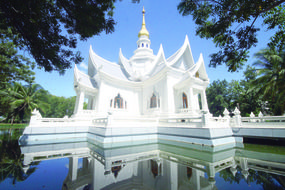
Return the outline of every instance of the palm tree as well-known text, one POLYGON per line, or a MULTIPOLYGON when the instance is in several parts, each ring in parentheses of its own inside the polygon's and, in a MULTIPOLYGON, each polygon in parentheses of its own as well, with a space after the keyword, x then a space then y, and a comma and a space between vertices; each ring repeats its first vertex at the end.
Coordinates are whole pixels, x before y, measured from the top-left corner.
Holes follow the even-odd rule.
POLYGON ((274 115, 282 115, 285 110, 285 97, 284 99, 285 91, 285 50, 279 51, 271 49, 265 49, 256 53, 255 56, 258 60, 253 64, 258 67, 257 72, 257 78, 251 82, 252 86, 252 89, 256 90, 259 95, 261 95, 264 101, 268 101, 270 105, 271 111, 274 115))
POLYGON ((11 119, 11 123, 12 122, 14 121, 16 116, 19 116, 21 122, 23 122, 24 116, 29 116, 32 110, 36 108, 38 108, 42 111, 44 111, 48 106, 48 104, 42 101, 40 97, 41 97, 41 93, 43 89, 39 84, 30 84, 26 86, 23 86, 22 84, 15 82, 13 85, 5 89, 0 91, 0 95, 2 95, 6 96, 9 100, 11 108, 11 110, 9 111, 7 119, 11 119))

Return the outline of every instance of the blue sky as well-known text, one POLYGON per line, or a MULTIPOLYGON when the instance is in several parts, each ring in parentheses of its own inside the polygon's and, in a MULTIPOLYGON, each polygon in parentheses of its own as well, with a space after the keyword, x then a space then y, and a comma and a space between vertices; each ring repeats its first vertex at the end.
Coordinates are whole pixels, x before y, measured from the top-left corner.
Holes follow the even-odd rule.
MULTIPOLYGON (((192 20, 191 16, 184 17, 178 12, 177 7, 179 1, 167 0, 157 0, 153 1, 149 0, 141 0, 139 4, 131 3, 131 0, 125 0, 121 1, 117 1, 115 5, 115 11, 114 18, 116 22, 115 31, 111 34, 102 33, 98 36, 93 37, 87 41, 78 43, 77 51, 80 51, 84 59, 82 64, 78 65, 79 69, 86 72, 86 67, 88 63, 88 51, 91 44, 95 53, 104 58, 113 62, 117 62, 120 47, 123 54, 127 59, 131 57, 136 48, 136 42, 138 39, 138 33, 141 27, 142 19, 142 8, 145 7, 146 13, 146 26, 150 34, 151 47, 156 55, 160 45, 162 43, 166 59, 174 53, 182 46, 186 35, 188 35, 194 60, 196 62, 200 54, 203 54, 207 72, 211 82, 218 79, 235 80, 243 79, 243 71, 232 73, 228 72, 226 66, 222 65, 215 68, 208 67, 210 54, 219 51, 211 40, 202 39, 195 35, 195 30, 196 26, 192 20)), ((73 89, 73 64, 72 69, 67 70, 64 75, 59 75, 57 71, 49 73, 42 70, 35 70, 36 74, 36 83, 41 85, 53 95, 68 97, 76 95, 73 89)), ((259 32, 258 39, 259 41, 258 46, 251 49, 250 57, 247 64, 251 64, 256 60, 252 57, 254 53, 265 47, 272 33, 264 30, 259 32)), ((257 22, 262 23, 261 19, 257 22)))

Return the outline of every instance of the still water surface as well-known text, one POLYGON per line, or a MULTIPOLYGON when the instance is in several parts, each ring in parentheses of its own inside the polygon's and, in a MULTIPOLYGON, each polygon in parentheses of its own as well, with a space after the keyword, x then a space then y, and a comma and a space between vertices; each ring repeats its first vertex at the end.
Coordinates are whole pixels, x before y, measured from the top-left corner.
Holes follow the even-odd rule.
POLYGON ((103 149, 89 142, 47 144, 30 146, 18 147, 18 139, 23 130, 1 130, 0 135, 0 189, 85 189, 174 189, 178 189, 182 190, 187 189, 201 190, 220 189, 230 190, 239 189, 266 189, 270 190, 277 189, 285 189, 285 147, 277 147, 261 145, 245 144, 239 148, 232 148, 214 152, 205 149, 204 147, 192 149, 168 144, 150 144, 139 146, 130 146, 115 148, 103 149))

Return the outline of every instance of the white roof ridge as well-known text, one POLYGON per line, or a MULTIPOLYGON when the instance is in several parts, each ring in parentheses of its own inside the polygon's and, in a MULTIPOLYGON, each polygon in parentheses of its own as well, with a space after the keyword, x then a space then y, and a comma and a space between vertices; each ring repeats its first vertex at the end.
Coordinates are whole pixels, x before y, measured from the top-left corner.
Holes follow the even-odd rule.
POLYGON ((188 35, 186 35, 185 38, 184 42, 180 49, 179 49, 171 56, 166 60, 169 62, 169 65, 172 65, 178 61, 185 52, 188 46, 189 48, 189 49, 192 61, 194 65, 194 62, 192 54, 191 47, 189 42, 188 35))
MULTIPOLYGON (((103 58, 97 54, 93 51, 92 46, 90 46, 90 54, 92 55, 91 59, 92 58, 98 59, 104 63, 102 64, 106 63, 107 64, 111 64, 115 66, 120 67, 116 62, 112 62, 108 60, 103 58)), ((97 66, 96 60, 93 60, 93 63, 97 66)))
POLYGON ((127 78, 131 76, 131 67, 129 61, 123 54, 121 48, 120 48, 119 52, 119 56, 118 65, 119 65, 123 66, 121 68, 121 70, 126 73, 123 74, 128 75, 127 77, 126 75, 127 78))

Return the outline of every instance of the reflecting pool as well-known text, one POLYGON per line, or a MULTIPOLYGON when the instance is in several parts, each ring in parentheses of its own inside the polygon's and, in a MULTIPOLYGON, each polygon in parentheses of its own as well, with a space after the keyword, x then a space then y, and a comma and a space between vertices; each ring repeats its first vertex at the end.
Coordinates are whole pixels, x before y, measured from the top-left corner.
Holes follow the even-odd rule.
POLYGON ((187 189, 199 190, 222 189, 285 189, 285 147, 276 147, 263 145, 245 144, 237 148, 229 148, 217 151, 212 151, 203 147, 189 148, 178 144, 172 145, 168 142, 167 144, 148 144, 137 146, 128 146, 104 149, 90 142, 62 143, 55 143, 27 146, 18 146, 18 139, 23 130, 2 130, 0 133, 0 176, 0 189, 80 189, 84 190, 91 189, 176 189, 182 190, 187 189))

